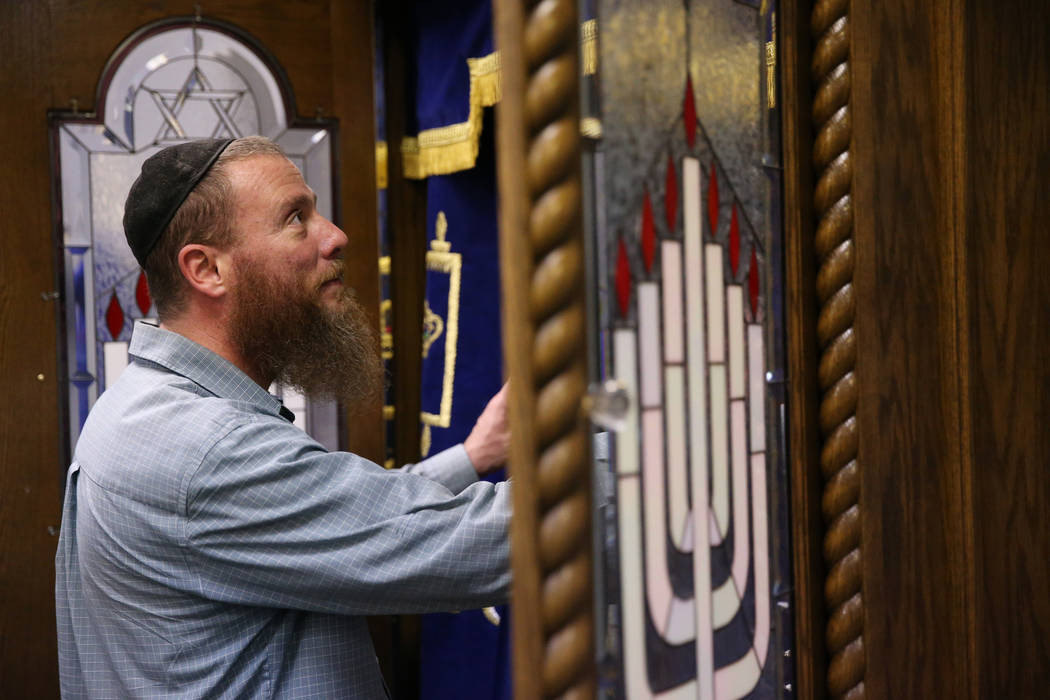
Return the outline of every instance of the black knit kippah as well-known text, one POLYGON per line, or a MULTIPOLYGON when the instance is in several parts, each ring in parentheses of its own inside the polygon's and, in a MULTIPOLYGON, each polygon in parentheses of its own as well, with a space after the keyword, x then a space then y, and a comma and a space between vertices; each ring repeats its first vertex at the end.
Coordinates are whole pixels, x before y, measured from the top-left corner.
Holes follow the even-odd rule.
POLYGON ((126 201, 123 222, 127 242, 140 265, 144 266, 147 258, 182 203, 197 184, 201 181, 233 139, 208 139, 181 143, 161 150, 143 162, 141 173, 132 186, 126 201))

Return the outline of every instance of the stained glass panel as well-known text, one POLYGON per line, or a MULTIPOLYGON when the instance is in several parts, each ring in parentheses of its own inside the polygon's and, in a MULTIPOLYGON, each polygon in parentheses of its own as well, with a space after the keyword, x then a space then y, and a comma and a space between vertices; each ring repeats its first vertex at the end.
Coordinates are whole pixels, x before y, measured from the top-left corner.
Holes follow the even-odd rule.
POLYGON ((605 697, 755 698, 790 697, 792 634, 782 399, 783 366, 781 245, 775 61, 767 62, 767 42, 775 59, 775 4, 719 0, 597 0, 601 137, 594 154, 593 236, 598 260, 600 379, 614 379, 630 398, 623 425, 610 433, 610 462, 616 478, 615 517, 606 520, 606 571, 599 597, 609 605, 599 643, 605 697))
MULTIPOLYGON (((120 46, 104 71, 99 92, 99 116, 53 112, 51 124, 56 157, 55 174, 64 276, 64 315, 69 449, 74 445, 91 405, 127 364, 127 349, 135 320, 151 317, 154 312, 144 277, 124 239, 122 221, 125 198, 145 159, 167 145, 194 138, 266 135, 279 143, 317 194, 319 212, 333 219, 335 190, 331 125, 324 121, 301 125, 289 110, 291 93, 274 61, 249 37, 232 26, 202 20, 195 22, 177 21, 155 23, 139 30, 120 46)), ((338 448, 337 410, 332 402, 308 401, 286 393, 296 405, 297 423, 330 448, 338 448)))

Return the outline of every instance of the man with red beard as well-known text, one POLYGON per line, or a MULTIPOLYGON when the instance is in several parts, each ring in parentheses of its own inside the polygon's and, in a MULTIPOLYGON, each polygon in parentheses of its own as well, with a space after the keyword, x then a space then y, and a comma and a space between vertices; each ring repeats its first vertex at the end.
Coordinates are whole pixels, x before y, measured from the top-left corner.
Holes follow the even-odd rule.
POLYGON ((260 137, 189 142, 164 149, 146 161, 126 203, 124 225, 128 243, 147 275, 161 325, 137 324, 130 347, 131 365, 99 399, 84 425, 68 476, 56 576, 60 668, 63 697, 383 697, 385 692, 364 616, 476 608, 505 601, 509 587, 509 488, 476 478, 504 462, 509 438, 504 390, 491 400, 465 443, 408 468, 388 471, 354 454, 328 451, 291 423, 291 414, 266 390, 274 380, 353 405, 378 399, 382 376, 374 334, 341 276, 346 234, 316 211, 316 197, 275 143, 260 137))

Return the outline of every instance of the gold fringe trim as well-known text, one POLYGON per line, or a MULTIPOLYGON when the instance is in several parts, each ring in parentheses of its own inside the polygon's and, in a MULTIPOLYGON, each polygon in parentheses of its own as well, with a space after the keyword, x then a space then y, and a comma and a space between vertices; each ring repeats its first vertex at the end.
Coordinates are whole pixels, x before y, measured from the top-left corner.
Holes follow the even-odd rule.
MULTIPOLYGON (((464 122, 420 131, 418 135, 403 137, 400 147, 404 176, 410 179, 423 179, 429 176, 448 174, 474 168, 478 154, 484 108, 495 105, 500 101, 502 92, 499 51, 481 57, 467 59, 470 78, 468 119, 464 122)), ((580 33, 582 70, 584 75, 595 75, 598 69, 598 30, 596 20, 592 19, 582 23, 580 33)), ((381 188, 386 187, 386 152, 384 143, 383 174, 381 188)), ((600 138, 600 129, 597 136, 585 131, 584 135, 600 138)), ((377 181, 379 180, 378 151, 377 146, 377 181)))
POLYGON ((388 147, 386 141, 378 141, 375 148, 376 166, 376 179, 377 189, 382 190, 387 187, 388 179, 387 163, 388 157, 388 147))
POLYGON ((502 91, 499 52, 494 52, 485 57, 467 59, 470 80, 468 120, 464 122, 421 131, 416 137, 404 137, 400 147, 405 178, 422 179, 431 175, 449 174, 474 167, 478 153, 484 108, 496 104, 500 99, 502 91))

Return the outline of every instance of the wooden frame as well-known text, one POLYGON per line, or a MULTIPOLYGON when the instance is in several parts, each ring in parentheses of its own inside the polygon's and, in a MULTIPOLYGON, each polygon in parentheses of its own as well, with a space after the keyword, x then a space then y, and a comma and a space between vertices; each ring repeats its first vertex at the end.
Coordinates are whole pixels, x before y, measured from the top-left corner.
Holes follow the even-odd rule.
POLYGON ((796 596, 796 676, 801 697, 863 697, 866 663, 863 642, 864 608, 861 586, 861 549, 860 461, 858 455, 856 356, 853 231, 848 0, 790 0, 782 6, 783 123, 788 326, 790 449, 793 560, 796 596))
MULTIPOLYGON (((512 385, 511 418, 515 426, 511 465, 515 483, 513 538, 515 646, 515 692, 521 698, 594 692, 590 620, 589 483, 587 448, 580 413, 585 378, 579 184, 579 139, 575 127, 577 97, 574 3, 546 0, 537 4, 497 0, 497 37, 503 60, 504 98, 499 110, 501 246, 504 292, 504 342, 512 385)), ((861 511, 857 429, 856 337, 854 330, 851 137, 848 0, 786 0, 781 7, 781 39, 788 328, 792 539, 796 591, 795 602, 797 693, 805 698, 863 697, 865 668, 860 538, 861 511)))
POLYGON ((861 520, 859 443, 858 439, 854 279, 852 143, 849 12, 849 0, 789 0, 782 5, 783 122, 788 329, 791 503, 796 612, 796 678, 800 697, 863 697, 866 662, 863 635, 865 609, 862 592, 861 520))
POLYGON ((595 693, 590 454, 588 429, 581 408, 587 384, 583 248, 581 206, 577 10, 573 0, 543 0, 538 3, 498 0, 495 4, 496 37, 502 60, 503 96, 498 111, 501 270, 503 290, 504 348, 510 384, 509 413, 514 428, 509 465, 514 482, 512 537, 515 698, 524 699, 546 696, 592 697, 595 693))

